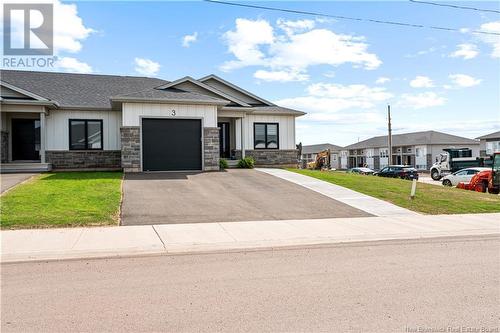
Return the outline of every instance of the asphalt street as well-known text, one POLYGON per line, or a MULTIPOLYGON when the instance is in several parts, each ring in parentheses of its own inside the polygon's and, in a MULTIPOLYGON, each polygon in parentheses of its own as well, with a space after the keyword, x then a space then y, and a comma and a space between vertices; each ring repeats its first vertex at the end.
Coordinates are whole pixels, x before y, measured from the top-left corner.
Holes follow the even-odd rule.
POLYGON ((451 328, 487 329, 498 332, 500 325, 500 236, 479 237, 363 243, 283 250, 191 255, 170 255, 126 258, 2 264, 1 332, 147 332, 152 331, 175 332, 259 332, 274 331, 341 332, 415 332, 419 329, 437 330, 451 328))

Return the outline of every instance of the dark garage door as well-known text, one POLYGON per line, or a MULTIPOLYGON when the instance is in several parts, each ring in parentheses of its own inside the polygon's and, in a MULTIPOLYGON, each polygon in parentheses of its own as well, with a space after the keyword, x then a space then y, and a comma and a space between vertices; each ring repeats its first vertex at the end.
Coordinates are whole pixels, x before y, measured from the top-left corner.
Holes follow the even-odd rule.
POLYGON ((142 119, 142 137, 143 171, 169 171, 202 170, 201 155, 201 120, 197 119, 142 119))

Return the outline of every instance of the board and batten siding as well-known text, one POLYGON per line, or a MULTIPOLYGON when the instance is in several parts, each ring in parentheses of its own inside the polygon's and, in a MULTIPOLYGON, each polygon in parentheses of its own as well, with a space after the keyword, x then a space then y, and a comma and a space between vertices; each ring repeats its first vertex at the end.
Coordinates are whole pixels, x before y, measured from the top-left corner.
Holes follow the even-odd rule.
POLYGON ((84 111, 62 110, 52 110, 46 118, 46 130, 47 150, 69 150, 69 119, 84 119, 103 120, 103 150, 121 150, 120 139, 121 113, 120 111, 84 111))
POLYGON ((241 149, 241 143, 240 139, 241 135, 241 119, 243 120, 244 134, 245 134, 244 141, 245 150, 254 150, 254 123, 279 123, 279 149, 283 150, 288 149, 296 149, 295 140, 295 117, 287 115, 248 115, 244 118, 236 119, 236 149, 241 149))
POLYGON ((203 127, 217 127, 217 106, 213 105, 172 104, 146 103, 123 103, 122 112, 122 120, 123 126, 140 126, 140 118, 149 116, 153 117, 188 118, 203 118, 203 127))

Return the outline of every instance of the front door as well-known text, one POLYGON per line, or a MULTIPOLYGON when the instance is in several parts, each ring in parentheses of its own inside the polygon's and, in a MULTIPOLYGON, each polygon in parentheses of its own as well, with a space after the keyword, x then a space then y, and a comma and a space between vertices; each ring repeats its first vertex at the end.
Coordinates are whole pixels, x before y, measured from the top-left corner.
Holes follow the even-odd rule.
POLYGON ((223 158, 230 158, 230 147, 229 126, 229 122, 220 122, 218 123, 219 131, 219 137, 220 157, 223 158))
POLYGON ((36 119, 12 119, 12 160, 40 160, 39 149, 40 151, 40 121, 36 119))

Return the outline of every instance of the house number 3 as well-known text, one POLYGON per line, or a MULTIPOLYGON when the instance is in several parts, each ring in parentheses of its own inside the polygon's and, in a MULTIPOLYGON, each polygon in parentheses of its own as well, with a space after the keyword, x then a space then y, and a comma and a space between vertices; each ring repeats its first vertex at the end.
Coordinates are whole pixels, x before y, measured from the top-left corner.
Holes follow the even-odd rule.
POLYGON ((171 113, 172 116, 176 116, 176 111, 174 110, 172 110, 171 113))

